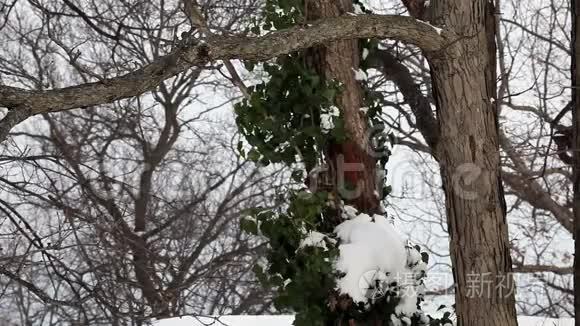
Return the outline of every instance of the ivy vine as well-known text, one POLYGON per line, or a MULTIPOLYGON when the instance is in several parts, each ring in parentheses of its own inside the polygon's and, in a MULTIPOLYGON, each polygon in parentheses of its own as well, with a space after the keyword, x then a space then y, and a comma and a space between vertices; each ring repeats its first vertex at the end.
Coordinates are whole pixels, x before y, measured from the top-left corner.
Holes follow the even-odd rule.
MULTIPOLYGON (((336 208, 329 204, 329 194, 325 192, 312 193, 307 188, 289 191, 286 206, 275 210, 256 208, 249 210, 241 225, 245 231, 268 239, 267 263, 254 268, 256 275, 265 286, 276 290, 275 306, 279 311, 296 313, 295 325, 323 325, 324 321, 345 317, 336 315, 340 313, 358 320, 369 320, 378 314, 386 318, 393 314, 398 302, 397 284, 370 308, 365 303, 353 304, 347 312, 328 308, 328 299, 337 287, 336 279, 341 277, 333 266, 339 254, 337 240, 330 235, 333 231, 325 221, 325 216, 337 213, 336 208), (301 242, 312 230, 328 234, 326 246, 302 246, 301 242)), ((342 89, 338 82, 321 78, 315 70, 307 64, 304 53, 297 52, 278 57, 257 67, 253 62, 245 62, 246 68, 251 71, 259 68, 268 76, 267 80, 250 87, 250 96, 235 105, 236 122, 250 149, 246 152, 243 142, 238 145, 239 152, 251 160, 264 165, 281 163, 296 170, 292 175, 296 182, 303 183, 305 174, 323 161, 322 153, 329 143, 343 143, 349 136, 345 130, 341 114, 335 112, 337 95, 342 89), (325 119, 332 124, 332 128, 325 128, 325 119)), ((304 0, 266 0, 262 19, 255 21, 251 32, 256 34, 288 28, 305 22, 304 0)), ((385 154, 379 158, 379 165, 383 170, 390 153, 387 147, 389 137, 379 118, 384 101, 381 93, 371 91, 367 80, 360 80, 364 95, 364 112, 370 126, 375 133, 373 147, 385 154)), ((378 42, 373 40, 360 40, 361 70, 369 68, 365 58, 378 47, 378 42)), ((429 319, 428 323, 432 325, 445 325, 450 316, 446 315, 444 319, 429 319)), ((425 320, 415 316, 409 320, 410 325, 426 325, 425 320)), ((359 1, 355 2, 361 12, 370 13, 359 1)), ((429 257, 423 252, 421 258, 426 263, 429 257)), ((416 282, 422 282, 425 275, 421 275, 416 282)), ((409 250, 421 250, 414 247, 409 250)))

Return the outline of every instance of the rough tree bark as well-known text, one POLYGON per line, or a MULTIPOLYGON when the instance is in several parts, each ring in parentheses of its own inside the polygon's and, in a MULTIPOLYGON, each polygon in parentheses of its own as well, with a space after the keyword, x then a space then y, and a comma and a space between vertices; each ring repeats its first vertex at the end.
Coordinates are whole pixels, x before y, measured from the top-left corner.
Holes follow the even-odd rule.
MULTIPOLYGON (((358 42, 357 38, 337 41, 313 48, 307 51, 308 60, 324 79, 339 81, 342 85, 342 89, 337 98, 337 104, 345 123, 345 128, 349 136, 348 140, 340 144, 331 144, 325 152, 335 190, 341 198, 361 211, 370 214, 377 213, 379 208, 379 199, 376 193, 376 159, 369 153, 366 141, 368 128, 365 116, 360 110, 363 105, 363 96, 361 87, 355 77, 354 71, 359 68, 360 55, 358 42)), ((307 20, 310 21, 341 16, 354 11, 352 0, 322 0, 307 2, 307 20)))
POLYGON ((434 152, 440 164, 444 190, 446 197, 446 209, 450 238, 450 247, 456 290, 456 309, 459 326, 508 326, 517 325, 509 244, 503 188, 500 175, 498 121, 496 104, 495 27, 493 2, 486 0, 462 1, 441 0, 432 2, 431 12, 432 22, 461 38, 436 55, 427 55, 429 59, 440 130, 439 140, 434 152))
POLYGON ((412 16, 419 19, 429 16, 431 22, 458 37, 458 41, 435 55, 426 53, 430 63, 434 97, 436 102, 439 129, 434 136, 432 130, 422 130, 435 158, 439 161, 446 200, 446 211, 450 236, 450 247, 456 290, 456 309, 459 325, 477 326, 490 325, 517 325, 514 296, 514 285, 511 273, 512 266, 509 248, 504 196, 500 173, 498 120, 495 100, 496 94, 495 10, 491 1, 483 0, 458 2, 448 0, 432 1, 429 10, 418 10, 425 0, 404 0, 412 16))
MULTIPOLYGON (((342 199, 345 203, 356 207, 359 211, 369 214, 379 213, 380 208, 376 182, 377 178, 376 160, 368 149, 368 126, 366 116, 359 110, 363 106, 363 94, 361 86, 355 77, 355 70, 359 69, 360 59, 359 43, 358 39, 346 39, 311 48, 307 50, 305 54, 307 63, 324 79, 337 81, 342 85, 341 90, 336 99, 336 104, 344 121, 344 126, 348 136, 347 140, 341 143, 331 143, 323 150, 328 170, 327 175, 337 199, 342 199)), ((307 21, 342 16, 354 11, 352 0, 318 0, 306 2, 307 21)), ((339 304, 331 304, 331 308, 337 312, 338 320, 326 320, 325 325, 364 325, 362 321, 356 321, 347 315, 343 315, 343 310, 348 310, 351 302, 348 298, 336 293, 328 300, 339 304)), ((341 221, 340 214, 336 214, 335 218, 327 220, 329 229, 336 227, 341 221)))

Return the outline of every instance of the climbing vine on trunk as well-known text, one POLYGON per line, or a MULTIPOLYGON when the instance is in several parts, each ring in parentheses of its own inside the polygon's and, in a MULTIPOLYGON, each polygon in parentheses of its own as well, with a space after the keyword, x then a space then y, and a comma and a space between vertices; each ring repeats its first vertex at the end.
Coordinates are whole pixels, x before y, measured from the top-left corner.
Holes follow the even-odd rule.
MULTIPOLYGON (((367 57, 377 46, 377 41, 361 40, 345 42, 347 50, 355 48, 353 66, 330 67, 329 51, 340 51, 341 44, 319 47, 285 55, 256 67, 250 62, 245 63, 249 70, 259 69, 267 75, 267 80, 249 88, 251 95, 236 105, 237 125, 251 148, 247 151, 243 143, 238 144, 242 154, 261 164, 282 163, 293 169, 293 179, 303 186, 290 192, 286 198, 288 205, 279 211, 260 208, 252 209, 242 223, 242 227, 249 232, 266 237, 269 241, 267 263, 255 268, 256 273, 264 285, 278 289, 276 303, 278 310, 296 312, 295 325, 357 324, 390 325, 442 325, 450 321, 450 312, 442 320, 434 320, 417 310, 423 300, 424 278, 428 255, 417 246, 401 242, 397 235, 393 235, 394 248, 379 248, 385 256, 403 253, 399 275, 404 271, 407 282, 384 266, 377 269, 379 276, 371 275, 372 283, 361 297, 344 289, 357 280, 348 265, 344 243, 354 246, 361 245, 361 256, 376 248, 355 243, 354 234, 365 227, 384 236, 392 234, 392 226, 384 216, 384 209, 378 204, 390 191, 379 171, 384 171, 390 153, 387 145, 389 136, 378 118, 384 100, 379 93, 368 91, 366 76, 367 57), (417 291, 413 296, 405 295, 403 290, 417 291), (356 94, 349 97, 348 92, 356 94)), ((328 13, 344 14, 344 9, 330 1, 321 1, 313 5, 300 0, 267 0, 264 19, 253 28, 255 34, 307 23, 328 13)), ((363 13, 368 11, 358 2, 352 8, 363 13)), ((388 265, 392 260, 386 259, 382 265, 388 265)))

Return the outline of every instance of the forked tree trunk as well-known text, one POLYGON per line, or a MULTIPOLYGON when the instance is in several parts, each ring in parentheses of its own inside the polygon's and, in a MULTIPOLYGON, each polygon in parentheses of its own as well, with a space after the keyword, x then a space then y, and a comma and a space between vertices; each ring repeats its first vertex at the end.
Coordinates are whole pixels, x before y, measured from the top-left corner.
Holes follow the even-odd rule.
POLYGON ((440 164, 445 195, 453 272, 456 285, 456 309, 459 326, 517 326, 511 263, 503 188, 500 175, 500 166, 497 111, 495 98, 496 92, 494 13, 493 5, 486 0, 457 1, 449 0, 432 1, 431 15, 433 23, 461 37, 458 41, 436 55, 426 54, 429 58, 440 129, 440 138, 434 152, 440 164))

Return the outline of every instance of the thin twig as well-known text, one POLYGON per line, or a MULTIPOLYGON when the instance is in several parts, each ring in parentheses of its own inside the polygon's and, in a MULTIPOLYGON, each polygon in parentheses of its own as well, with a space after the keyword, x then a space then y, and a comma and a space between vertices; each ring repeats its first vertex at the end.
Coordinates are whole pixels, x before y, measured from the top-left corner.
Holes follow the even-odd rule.
MULTIPOLYGON (((199 5, 196 0, 183 0, 184 7, 184 11, 190 21, 192 28, 190 35, 193 35, 193 29, 195 28, 199 29, 200 32, 206 36, 210 36, 213 34, 210 30, 206 20, 199 9, 199 5)), ((249 99, 250 93, 247 87, 242 80, 230 60, 224 59, 223 61, 226 68, 231 76, 230 81, 241 91, 245 98, 249 99)))

